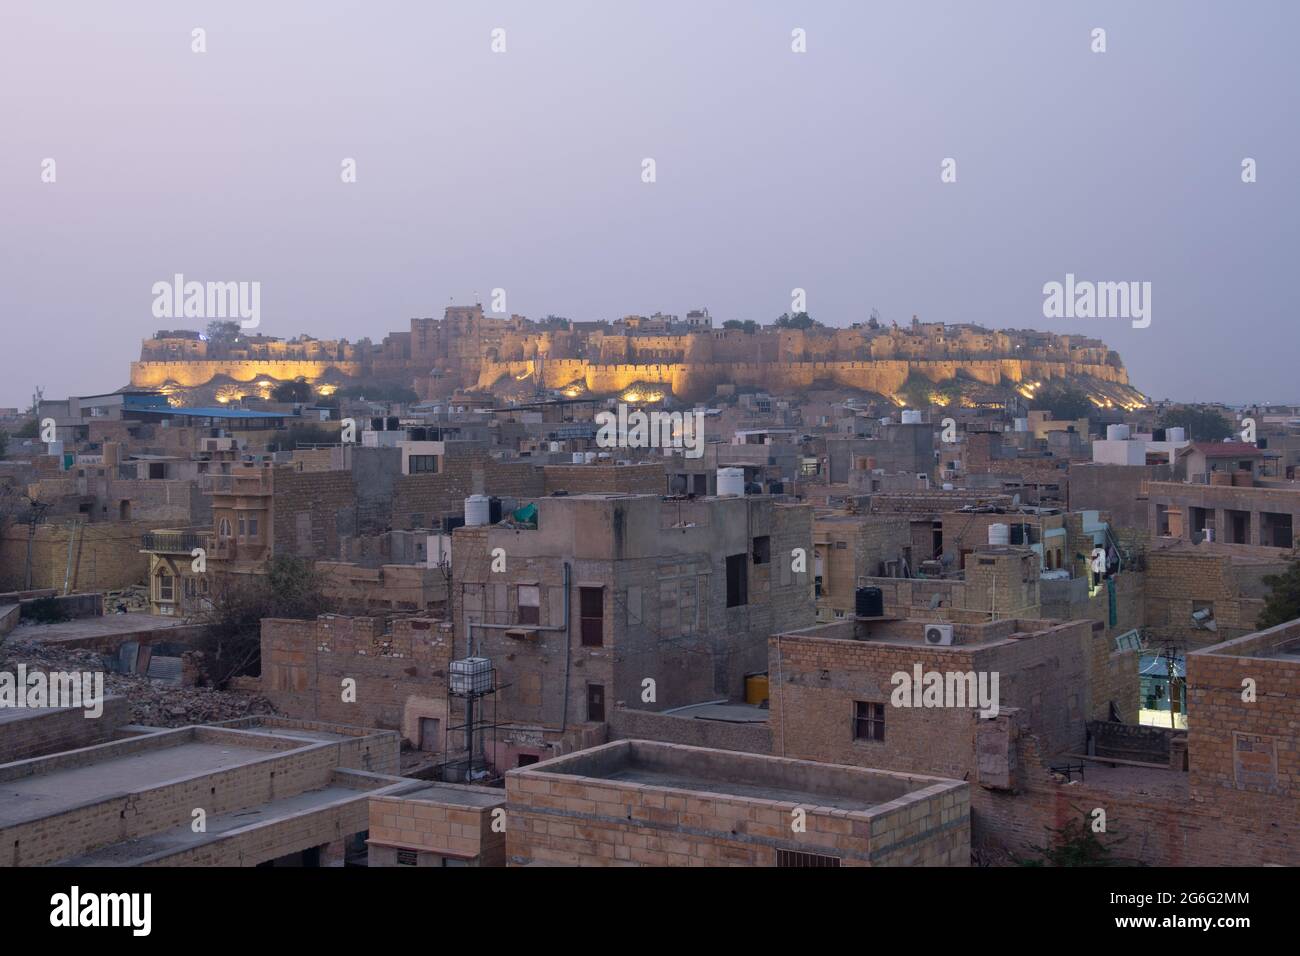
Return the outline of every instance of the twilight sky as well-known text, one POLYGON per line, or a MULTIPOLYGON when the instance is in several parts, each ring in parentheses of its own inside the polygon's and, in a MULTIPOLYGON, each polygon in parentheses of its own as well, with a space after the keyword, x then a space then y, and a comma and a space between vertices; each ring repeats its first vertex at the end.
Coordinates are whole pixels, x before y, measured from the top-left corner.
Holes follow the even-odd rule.
POLYGON ((530 0, 521 3, 307 0, 192 2, 3 0, 0 21, 0 406, 26 405, 38 383, 50 399, 125 386, 140 340, 162 327, 200 327, 205 322, 153 318, 151 285, 178 272, 196 281, 260 281, 263 333, 373 339, 499 286, 512 313, 594 319, 707 306, 715 318, 770 320, 789 309, 791 288, 806 288, 810 314, 834 326, 881 316, 1072 332, 1100 337, 1122 354, 1135 385, 1159 399, 1300 402, 1295 289, 1300 157, 1300 2, 1221 2, 757 2, 753 0, 530 0), (1152 282, 1152 321, 1043 318, 1043 284, 1069 273, 1086 280, 1152 282), (341 162, 355 157, 358 182, 341 183, 341 162), (1242 158, 1256 159, 1258 182, 1242 183, 1242 158), (940 183, 940 163, 955 158, 957 182, 940 183), (807 31, 807 53, 791 52, 791 30, 807 31), (207 53, 191 52, 193 28, 206 29, 207 53), (657 182, 641 182, 642 158, 656 160, 657 182), (1106 53, 1091 52, 1093 28, 1106 29, 1106 53), (506 30, 506 53, 491 52, 492 29, 506 30), (41 182, 43 159, 55 159, 57 182, 41 182))

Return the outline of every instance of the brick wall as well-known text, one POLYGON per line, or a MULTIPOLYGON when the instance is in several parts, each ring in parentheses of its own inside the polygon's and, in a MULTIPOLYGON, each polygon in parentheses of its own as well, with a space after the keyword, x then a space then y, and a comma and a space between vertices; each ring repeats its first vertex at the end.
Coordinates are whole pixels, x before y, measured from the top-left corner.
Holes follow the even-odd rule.
POLYGON ((699 747, 763 754, 770 754, 772 750, 772 735, 767 723, 739 723, 691 718, 615 706, 609 720, 609 739, 638 739, 677 743, 699 747))
POLYGON ((497 800, 475 805, 456 801, 462 793, 477 803, 488 793, 480 788, 439 783, 435 788, 407 795, 374 796, 370 799, 369 818, 370 865, 396 865, 397 849, 417 850, 421 865, 440 865, 442 856, 471 861, 480 866, 504 866, 506 862, 505 809, 505 791, 495 791, 497 800))
POLYGON ((97 718, 87 717, 84 708, 57 708, 4 712, 5 719, 0 721, 0 764, 36 757, 56 752, 87 747, 110 740, 130 718, 130 707, 126 697, 106 696, 103 702, 103 713, 97 718))
POLYGON ((410 740, 418 740, 418 733, 410 723, 421 714, 412 714, 409 705, 413 699, 437 701, 442 711, 431 715, 445 717, 447 673, 451 652, 450 631, 429 619, 396 620, 387 634, 380 619, 327 616, 314 621, 266 620, 262 621, 262 692, 281 713, 294 717, 364 727, 400 728, 410 740), (343 701, 343 679, 355 680, 356 702, 343 701))
MULTIPOLYGON (((506 774, 508 806, 507 847, 511 865, 527 864, 665 866, 773 866, 781 850, 835 857, 845 866, 969 865, 968 787, 960 782, 879 774, 862 774, 861 799, 881 789, 880 801, 866 810, 833 809, 816 803, 823 778, 852 776, 853 771, 769 757, 765 758, 655 744, 682 762, 688 775, 717 782, 715 792, 548 771, 560 762, 552 761, 506 774), (751 780, 754 761, 763 761, 763 774, 787 775, 810 793, 806 803, 727 794, 728 780, 751 780), (806 827, 801 833, 791 826, 797 809, 804 812, 806 827)), ((602 760, 606 747, 561 759, 602 760)), ((618 741, 608 748, 646 748, 646 742, 618 741)))
POLYGON ((439 473, 402 476, 395 480, 392 504, 392 528, 397 529, 428 528, 435 519, 464 515, 464 498, 477 494, 531 499, 544 495, 544 480, 541 469, 528 462, 502 462, 495 459, 484 448, 474 448, 450 453, 443 458, 443 470, 439 473))
POLYGON ((598 493, 664 494, 666 490, 666 469, 661 461, 620 466, 609 464, 577 465, 547 465, 542 468, 544 479, 543 493, 549 495, 556 491, 566 491, 571 494, 598 493))

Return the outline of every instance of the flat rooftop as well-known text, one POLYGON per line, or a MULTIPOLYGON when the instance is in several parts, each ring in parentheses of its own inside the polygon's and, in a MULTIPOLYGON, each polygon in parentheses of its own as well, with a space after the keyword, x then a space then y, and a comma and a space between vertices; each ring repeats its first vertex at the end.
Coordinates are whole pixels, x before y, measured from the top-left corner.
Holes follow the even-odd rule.
POLYGON ((468 786, 434 784, 415 790, 391 794, 395 799, 484 808, 503 804, 506 800, 506 795, 503 789, 490 790, 468 786))
POLYGON ((266 749, 225 740, 213 742, 188 739, 178 743, 168 743, 169 734, 158 734, 126 741, 136 746, 127 752, 111 750, 119 744, 104 745, 100 748, 106 759, 61 768, 56 765, 47 771, 20 776, 14 771, 23 769, 24 764, 38 765, 49 757, 0 766, 0 829, 16 824, 46 817, 120 794, 135 792, 197 775, 252 762, 269 755, 266 749), (139 741, 154 744, 140 747, 139 741))
POLYGON ((684 706, 661 712, 665 715, 677 717, 698 719, 732 723, 765 723, 769 718, 769 711, 756 705, 730 701, 728 702, 708 702, 684 706))
POLYGON ((131 637, 131 635, 190 626, 182 620, 144 613, 131 613, 120 614, 112 613, 100 616, 87 617, 50 624, 23 624, 10 633, 9 639, 15 641, 36 641, 48 643, 131 637))
POLYGON ((639 740, 621 740, 510 772, 524 776, 541 775, 581 778, 596 786, 614 784, 652 787, 702 794, 858 812, 868 811, 927 792, 963 788, 963 782, 942 778, 639 740))
POLYGON ((333 785, 222 814, 207 816, 205 832, 196 833, 188 823, 139 838, 108 845, 79 856, 59 861, 58 866, 115 866, 138 865, 155 858, 168 856, 198 846, 245 827, 268 823, 335 804, 368 798, 371 792, 340 785, 333 785))
POLYGON ((779 638, 855 641, 902 647, 924 646, 939 652, 958 652, 1037 637, 1057 629, 1071 626, 1077 622, 1044 620, 1010 619, 974 624, 912 618, 881 617, 844 619, 781 634, 779 638), (952 645, 929 644, 925 636, 928 625, 946 624, 953 628, 954 641, 952 645))

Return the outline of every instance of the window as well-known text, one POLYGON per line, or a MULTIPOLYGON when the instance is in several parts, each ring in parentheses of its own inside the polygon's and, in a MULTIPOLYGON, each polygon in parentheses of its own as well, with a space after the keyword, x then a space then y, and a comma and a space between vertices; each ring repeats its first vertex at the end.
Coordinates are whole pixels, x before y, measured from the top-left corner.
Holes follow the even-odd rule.
POLYGON ((730 555, 726 559, 727 594, 726 607, 732 607, 747 605, 747 554, 730 555))
POLYGON ((763 565, 769 563, 771 558, 770 541, 770 536, 760 536, 753 539, 753 563, 756 565, 763 565))
POLYGON ((407 866, 416 866, 418 858, 417 851, 411 850, 403 850, 399 849, 396 853, 396 861, 398 865, 407 866))
POLYGON ((834 544, 835 550, 847 550, 847 541, 841 540, 836 540, 834 544))
POLYGON ((258 534, 258 529, 259 523, 257 517, 248 517, 248 538, 256 538, 258 534))
POLYGON ((603 612, 604 608, 603 587, 579 587, 580 634, 582 646, 603 646, 603 612))
POLYGON ((540 588, 536 585, 518 585, 517 594, 518 623, 535 625, 540 623, 540 588))
POLYGON ((434 455, 411 455, 408 460, 408 474, 433 473, 437 473, 438 469, 437 464, 438 460, 438 456, 434 455))
POLYGON ((174 578, 172 574, 164 569, 159 571, 156 578, 157 584, 157 600, 165 602, 171 602, 175 600, 174 578))
POLYGON ((231 527, 228 518, 223 517, 220 521, 218 534, 220 538, 227 539, 231 537, 231 527))
POLYGON ((588 684, 588 702, 587 706, 588 716, 588 721, 595 722, 603 722, 605 718, 604 689, 603 685, 597 684, 588 684))
POLYGON ((855 740, 883 741, 885 712, 883 703, 874 702, 854 701, 854 710, 853 735, 855 740))

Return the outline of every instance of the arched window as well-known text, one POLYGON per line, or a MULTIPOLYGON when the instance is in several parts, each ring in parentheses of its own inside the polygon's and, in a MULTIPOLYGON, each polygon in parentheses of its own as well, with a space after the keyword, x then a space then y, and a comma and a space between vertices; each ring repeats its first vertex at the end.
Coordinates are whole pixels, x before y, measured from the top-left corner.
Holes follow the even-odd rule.
POLYGON ((156 596, 158 601, 170 602, 175 600, 174 579, 173 575, 165 568, 161 568, 156 575, 156 596))
POLYGON ((229 520, 224 517, 220 519, 219 530, 219 538, 231 538, 231 526, 229 520))

